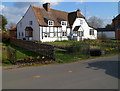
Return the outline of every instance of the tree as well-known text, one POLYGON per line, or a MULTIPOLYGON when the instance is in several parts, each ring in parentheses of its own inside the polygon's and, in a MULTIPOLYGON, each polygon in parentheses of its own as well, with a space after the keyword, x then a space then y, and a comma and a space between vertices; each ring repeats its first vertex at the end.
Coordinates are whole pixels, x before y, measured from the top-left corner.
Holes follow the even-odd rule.
POLYGON ((95 16, 93 16, 88 19, 88 23, 91 27, 95 28, 99 28, 103 27, 104 23, 102 19, 95 16))
POLYGON ((113 25, 112 24, 108 24, 104 27, 107 28, 113 28, 113 25))
POLYGON ((16 27, 16 24, 12 22, 8 24, 8 26, 10 29, 14 27, 15 25, 16 27))
POLYGON ((2 15, 0 15, 0 28, 2 28, 2 30, 5 30, 5 27, 7 23, 7 19, 2 15))

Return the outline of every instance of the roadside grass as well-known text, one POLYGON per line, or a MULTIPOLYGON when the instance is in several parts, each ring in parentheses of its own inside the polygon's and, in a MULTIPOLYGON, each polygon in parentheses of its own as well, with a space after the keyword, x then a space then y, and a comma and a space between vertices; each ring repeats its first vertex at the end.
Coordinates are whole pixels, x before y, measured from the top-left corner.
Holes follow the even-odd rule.
POLYGON ((55 50, 55 54, 56 62, 59 63, 65 63, 78 61, 82 59, 87 59, 91 57, 89 56, 82 55, 77 53, 78 54, 73 53, 69 53, 65 50, 61 49, 57 49, 55 50))
POLYGON ((73 53, 69 53, 62 49, 56 49, 55 58, 56 56, 56 62, 59 63, 68 63, 72 62, 81 61, 85 60, 98 58, 103 57, 112 56, 116 55, 120 55, 120 53, 115 53, 107 54, 99 56, 89 56, 78 54, 73 53))
POLYGON ((2 46, 2 44, 4 43, 0 42, 0 46, 2 46))
POLYGON ((36 53, 23 48, 21 48, 17 46, 13 45, 9 45, 10 48, 14 50, 18 50, 16 51, 17 53, 17 59, 22 59, 30 57, 36 58, 38 56, 42 57, 41 56, 41 55, 36 53))

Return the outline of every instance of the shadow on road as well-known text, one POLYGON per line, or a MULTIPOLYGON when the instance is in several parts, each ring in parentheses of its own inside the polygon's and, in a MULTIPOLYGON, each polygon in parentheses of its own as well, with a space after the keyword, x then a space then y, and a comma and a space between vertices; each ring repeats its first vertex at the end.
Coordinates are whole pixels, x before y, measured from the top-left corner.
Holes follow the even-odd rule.
POLYGON ((104 69, 106 74, 113 76, 120 79, 120 69, 119 71, 120 67, 120 62, 118 61, 98 61, 96 62, 88 63, 88 67, 86 68, 90 68, 94 67, 96 68, 92 70, 95 70, 104 69))

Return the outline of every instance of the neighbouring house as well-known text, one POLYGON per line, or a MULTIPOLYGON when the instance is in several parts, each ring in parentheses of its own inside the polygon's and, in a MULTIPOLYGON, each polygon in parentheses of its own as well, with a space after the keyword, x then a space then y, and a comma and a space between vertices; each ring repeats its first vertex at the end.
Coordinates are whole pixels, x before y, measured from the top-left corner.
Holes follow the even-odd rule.
POLYGON ((114 28, 115 26, 115 38, 118 40, 120 40, 120 14, 118 15, 112 20, 113 22, 112 21, 114 28))
POLYGON ((100 38, 111 39, 115 39, 115 28, 97 28, 97 29, 98 38, 102 39, 100 38))
POLYGON ((10 36, 11 37, 12 37, 16 38, 17 36, 17 27, 15 25, 14 27, 8 30, 8 32, 10 36))
POLYGON ((120 40, 120 14, 116 16, 112 21, 112 27, 110 28, 99 28, 97 29, 98 37, 100 36, 104 36, 108 39, 113 39, 120 40))
POLYGON ((50 3, 47 3, 43 4, 43 7, 33 6, 35 5, 30 5, 30 6, 25 14, 19 22, 18 21, 17 28, 17 38, 19 39, 23 39, 23 38, 27 40, 38 40, 44 42, 56 41, 67 40, 72 40, 79 41, 85 39, 97 39, 97 30, 89 26, 84 16, 82 15, 80 10, 79 9, 73 12, 66 12, 58 10, 52 9, 50 7, 50 3))

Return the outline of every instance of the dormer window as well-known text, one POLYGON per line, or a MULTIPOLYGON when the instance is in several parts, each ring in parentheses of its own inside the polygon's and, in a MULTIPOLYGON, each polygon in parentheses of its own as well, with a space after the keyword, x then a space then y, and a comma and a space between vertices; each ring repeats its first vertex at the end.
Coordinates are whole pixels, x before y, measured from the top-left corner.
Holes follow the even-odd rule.
POLYGON ((66 26, 67 25, 67 21, 61 21, 61 26, 66 26))
POLYGON ((54 25, 54 21, 50 20, 48 22, 48 26, 53 26, 54 25))

